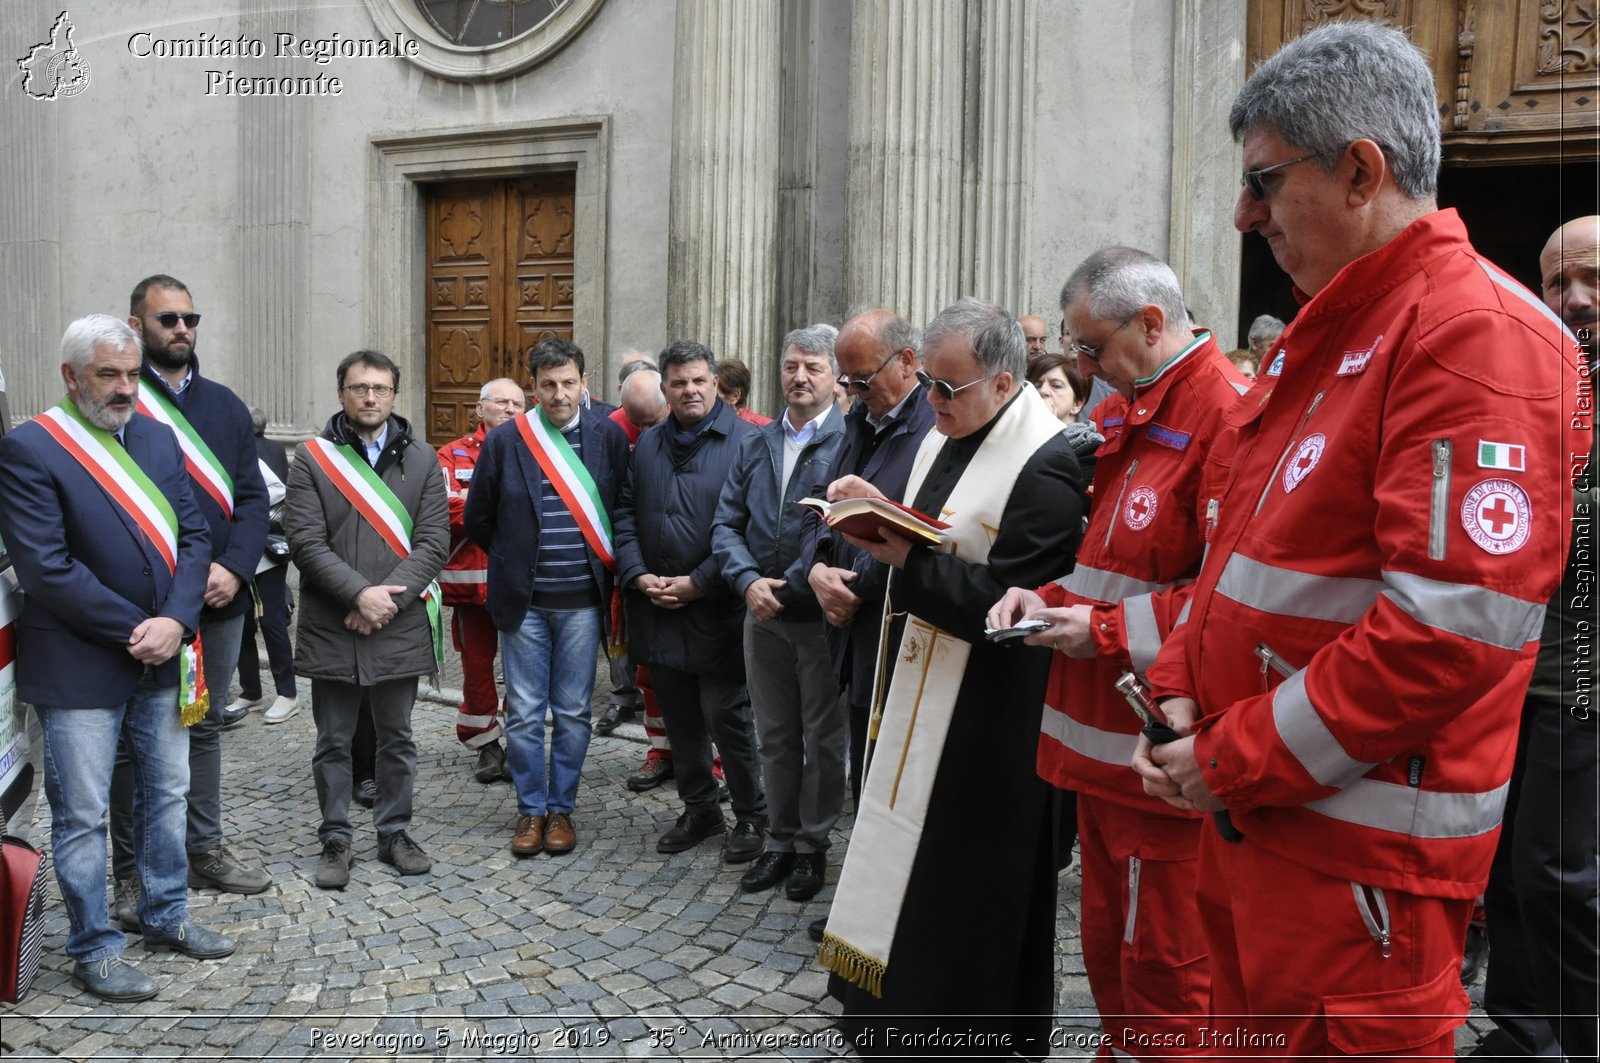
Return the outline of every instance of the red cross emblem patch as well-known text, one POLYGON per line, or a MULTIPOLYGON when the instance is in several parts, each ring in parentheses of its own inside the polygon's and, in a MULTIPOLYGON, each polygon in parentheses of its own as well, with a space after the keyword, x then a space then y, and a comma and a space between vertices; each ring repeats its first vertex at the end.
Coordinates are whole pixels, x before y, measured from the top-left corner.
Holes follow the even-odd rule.
POLYGON ((1326 448, 1326 436, 1321 433, 1315 433, 1303 439, 1285 463, 1283 471, 1282 484, 1286 494, 1292 492, 1318 464, 1326 448))
POLYGON ((1491 554, 1506 554, 1521 549, 1527 542, 1531 529, 1531 503, 1525 491, 1514 482, 1503 479, 1491 479, 1480 482, 1468 491, 1461 506, 1460 519, 1467 534, 1481 548, 1491 554))
POLYGON ((1143 530, 1151 524, 1156 514, 1159 500, 1156 492, 1148 486, 1140 486, 1131 491, 1123 507, 1123 520, 1128 527, 1135 531, 1143 530))

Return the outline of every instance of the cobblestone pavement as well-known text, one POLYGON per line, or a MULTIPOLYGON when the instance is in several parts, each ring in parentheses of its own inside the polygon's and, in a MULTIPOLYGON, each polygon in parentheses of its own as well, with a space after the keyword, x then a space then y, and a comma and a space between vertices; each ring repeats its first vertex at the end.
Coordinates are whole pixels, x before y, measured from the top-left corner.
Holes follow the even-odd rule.
MULTIPOLYGON (((570 856, 515 859, 507 848, 517 810, 508 784, 480 785, 471 778, 475 760, 453 738, 454 699, 420 698, 413 721, 420 751, 412 835, 434 860, 432 874, 404 879, 377 859, 375 836, 358 828, 351 884, 341 893, 313 886, 318 815, 309 767, 315 734, 305 692, 304 709, 284 725, 266 726, 258 713, 224 736, 225 818, 231 846, 248 860, 264 862, 276 882, 254 898, 192 891, 189 904, 195 921, 238 938, 239 950, 223 961, 196 962, 172 953, 148 954, 134 936, 126 953, 162 987, 157 999, 137 1005, 104 1005, 73 987, 64 946, 66 918, 57 902, 47 920, 44 967, 25 1003, 0 1007, 4 1040, 14 1058, 198 1060, 218 1059, 834 1059, 852 1056, 830 1023, 837 1013, 805 929, 831 898, 851 820, 841 823, 825 891, 811 903, 789 902, 779 890, 746 896, 713 840, 673 857, 656 853, 653 843, 680 809, 671 785, 638 796, 621 785, 643 756, 643 731, 633 723, 591 743, 575 818, 580 847, 570 856)), ((1058 989, 1059 1031, 1053 1058, 1089 1058, 1099 1029, 1082 968, 1077 931, 1078 874, 1070 868, 1060 876, 1058 989)), ((48 839, 48 812, 41 801, 28 822, 11 825, 38 845, 48 839)), ((1474 1044, 1487 1024, 1479 1011, 1457 1039, 1464 1048, 1474 1044)), ((604 703, 604 673, 595 701, 604 703)))

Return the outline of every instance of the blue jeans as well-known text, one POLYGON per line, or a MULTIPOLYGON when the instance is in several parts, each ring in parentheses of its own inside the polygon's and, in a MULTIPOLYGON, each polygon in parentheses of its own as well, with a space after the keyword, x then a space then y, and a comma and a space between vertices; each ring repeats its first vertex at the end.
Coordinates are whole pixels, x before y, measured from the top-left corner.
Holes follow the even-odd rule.
POLYGON ((188 861, 185 848, 186 796, 189 784, 188 735, 180 723, 176 686, 159 687, 148 671, 127 703, 103 708, 36 707, 44 737, 45 792, 52 811, 51 843, 57 878, 71 926, 65 947, 73 959, 85 963, 123 954, 124 933, 110 924, 106 894, 107 814, 119 737, 125 738, 132 765, 134 847, 142 892, 139 915, 144 928, 172 931, 186 919, 188 861))
POLYGON ((550 813, 570 813, 574 808, 579 779, 591 734, 591 705, 601 631, 600 610, 543 610, 530 608, 517 632, 501 633, 503 669, 507 694, 506 757, 521 814, 541 816, 550 813), (545 752, 546 709, 554 719, 548 771, 545 752))

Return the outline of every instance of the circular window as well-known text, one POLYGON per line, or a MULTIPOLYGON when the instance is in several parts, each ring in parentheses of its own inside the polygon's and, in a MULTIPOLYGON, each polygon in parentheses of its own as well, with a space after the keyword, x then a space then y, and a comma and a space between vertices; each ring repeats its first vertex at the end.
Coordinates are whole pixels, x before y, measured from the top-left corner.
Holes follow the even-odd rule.
POLYGON ((490 80, 521 72, 543 61, 577 35, 604 0, 364 0, 379 31, 417 41, 417 53, 409 60, 433 74, 456 80, 490 80))

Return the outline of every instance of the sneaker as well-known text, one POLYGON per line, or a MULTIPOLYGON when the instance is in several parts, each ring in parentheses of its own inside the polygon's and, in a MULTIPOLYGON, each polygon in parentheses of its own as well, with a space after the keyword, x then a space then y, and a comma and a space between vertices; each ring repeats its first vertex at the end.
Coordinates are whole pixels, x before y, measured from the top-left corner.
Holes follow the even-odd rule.
POLYGON ((177 951, 196 959, 217 959, 232 955, 236 950, 237 946, 235 941, 217 932, 198 926, 187 919, 172 930, 160 932, 146 928, 143 938, 147 951, 170 950, 177 951))
POLYGON ((492 742, 480 748, 475 773, 476 782, 488 784, 507 778, 505 753, 499 742, 492 742))
POLYGON ((726 843, 723 853, 723 859, 729 863, 747 863, 762 853, 764 846, 764 823, 761 819, 739 818, 726 843))
POLYGON ((349 882, 349 870, 354 861, 349 843, 335 840, 331 840, 324 843, 315 876, 315 884, 322 889, 344 889, 349 882))
POLYGON ((190 889, 214 888, 222 892, 251 895, 265 891, 272 883, 272 876, 263 870, 244 865, 235 859, 224 845, 214 850, 198 854, 189 854, 188 885, 190 889))
POLYGON ((552 855, 562 855, 572 852, 576 845, 576 833, 569 813, 553 813, 548 817, 544 837, 544 847, 546 852, 552 855))
POLYGON ((403 875, 420 875, 431 871, 431 861, 405 831, 398 831, 379 839, 379 857, 382 862, 392 865, 403 875))
POLYGON ((377 790, 375 780, 367 779, 356 785, 352 792, 353 799, 359 804, 369 809, 374 807, 377 797, 377 790))
POLYGON ((246 714, 253 709, 259 708, 267 703, 268 699, 264 697, 249 698, 242 695, 229 704, 223 710, 226 715, 236 712, 246 714))
POLYGON ((300 704, 297 696, 287 696, 279 695, 265 711, 263 715, 264 722, 268 724, 281 724, 299 712, 300 704))
POLYGON ((626 779, 625 784, 626 788, 634 792, 645 792, 658 786, 674 777, 674 769, 672 759, 664 757, 656 758, 647 758, 640 769, 626 779))
POLYGON ((519 815, 511 844, 511 850, 516 856, 521 857, 536 855, 544 849, 544 838, 545 816, 519 815))
POLYGON ((144 1001, 153 998, 157 993, 155 982, 119 956, 113 956, 95 961, 74 963, 72 982, 103 1000, 116 1003, 144 1001))
POLYGON ((139 906, 142 891, 139 879, 133 875, 125 878, 116 878, 114 884, 114 897, 111 915, 113 920, 127 933, 139 933, 141 929, 139 906))
POLYGON ((714 835, 720 835, 726 830, 726 824, 719 809, 698 816, 685 810, 678 818, 673 826, 658 839, 657 851, 663 853, 676 853, 685 851, 714 835))

